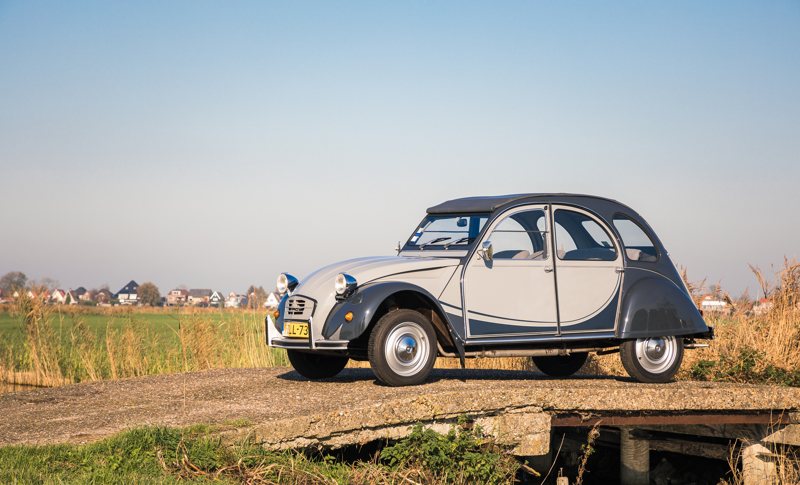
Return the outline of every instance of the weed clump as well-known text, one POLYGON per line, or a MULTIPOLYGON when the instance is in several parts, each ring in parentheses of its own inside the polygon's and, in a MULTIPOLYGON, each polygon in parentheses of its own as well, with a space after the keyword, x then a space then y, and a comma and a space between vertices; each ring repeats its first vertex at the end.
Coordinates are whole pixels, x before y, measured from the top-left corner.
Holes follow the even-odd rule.
MULTIPOLYGON (((506 482, 513 477, 518 467, 517 463, 502 451, 494 442, 483 439, 480 426, 458 428, 454 424, 448 433, 443 435, 431 429, 424 429, 422 424, 418 423, 407 438, 396 444, 383 449, 379 457, 392 469, 403 468, 421 470, 423 474, 428 474, 433 481, 440 480, 450 483, 476 483, 497 484, 506 482)), ((467 418, 463 416, 458 420, 459 425, 467 425, 467 418)))

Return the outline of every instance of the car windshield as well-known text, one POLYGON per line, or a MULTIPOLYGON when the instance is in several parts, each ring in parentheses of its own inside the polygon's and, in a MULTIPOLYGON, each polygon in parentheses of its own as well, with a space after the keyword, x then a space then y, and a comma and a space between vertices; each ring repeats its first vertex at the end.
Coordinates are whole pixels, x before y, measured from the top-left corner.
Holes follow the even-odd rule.
POLYGON ((488 219, 488 215, 466 215, 462 216, 430 216, 426 218, 408 241, 407 246, 411 249, 421 249, 419 250, 462 248, 474 242, 488 219))

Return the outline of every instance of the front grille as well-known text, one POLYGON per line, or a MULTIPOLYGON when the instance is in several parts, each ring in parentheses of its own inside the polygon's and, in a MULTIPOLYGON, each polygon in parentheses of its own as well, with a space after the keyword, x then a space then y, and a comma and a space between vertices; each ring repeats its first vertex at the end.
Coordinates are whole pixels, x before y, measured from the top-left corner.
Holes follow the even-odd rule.
POLYGON ((285 313, 286 317, 285 318, 293 319, 298 318, 307 319, 312 315, 314 307, 314 302, 311 300, 299 297, 290 297, 287 302, 285 313))

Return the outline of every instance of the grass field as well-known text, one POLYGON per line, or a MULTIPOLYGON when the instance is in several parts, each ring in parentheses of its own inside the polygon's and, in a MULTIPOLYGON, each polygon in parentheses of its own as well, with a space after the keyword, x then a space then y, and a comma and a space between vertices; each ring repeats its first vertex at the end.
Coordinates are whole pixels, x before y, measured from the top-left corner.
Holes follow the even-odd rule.
MULTIPOLYGON (((100 339, 105 339, 108 329, 119 332, 130 326, 139 327, 147 327, 156 335, 163 338, 179 340, 175 332, 181 321, 185 321, 195 315, 201 315, 209 320, 224 333, 225 329, 230 327, 231 323, 237 318, 241 318, 245 313, 240 311, 226 311, 195 313, 181 312, 175 310, 171 312, 148 312, 144 311, 122 312, 85 311, 80 312, 72 311, 69 307, 65 308, 55 306, 52 312, 52 325, 66 332, 80 321, 100 339)), ((24 335, 24 322, 8 311, 0 312, 0 341, 18 338, 24 335)))
POLYGON ((63 308, 46 305, 35 299, 23 297, 12 307, 0 314, 0 380, 17 384, 56 385, 74 382, 99 380, 225 367, 265 367, 288 364, 285 351, 267 348, 264 322, 266 313, 251 311, 230 311, 190 309, 179 312, 159 310, 141 311, 128 308, 95 309, 91 308, 63 308))
MULTIPOLYGON (((22 384, 55 385, 88 380, 110 379, 226 367, 265 367, 289 364, 284 350, 267 348, 264 321, 266 313, 262 311, 204 309, 161 309, 57 307, 23 296, 13 306, 0 308, 0 381, 22 384)), ((677 379, 688 379, 800 386, 800 262, 787 260, 773 283, 761 279, 763 292, 773 300, 773 308, 763 315, 754 315, 744 301, 736 301, 726 296, 734 311, 731 315, 706 315, 706 322, 715 328, 716 338, 708 349, 687 351, 677 379)), ((467 359, 467 367, 512 370, 535 370, 530 358, 502 358, 498 359, 467 359)), ((602 375, 626 375, 616 354, 599 357, 592 355, 580 373, 602 375)), ((440 358, 435 365, 439 368, 454 368, 460 366, 457 359, 440 358)), ((696 296, 703 284, 689 282, 688 286, 696 296)), ((370 363, 351 361, 350 367, 367 367, 370 363)))

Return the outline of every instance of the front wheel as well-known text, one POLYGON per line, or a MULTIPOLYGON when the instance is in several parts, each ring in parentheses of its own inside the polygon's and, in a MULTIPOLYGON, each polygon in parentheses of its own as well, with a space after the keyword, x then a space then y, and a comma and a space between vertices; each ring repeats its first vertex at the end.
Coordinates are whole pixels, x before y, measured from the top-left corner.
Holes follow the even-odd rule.
POLYGON ((320 379, 334 377, 342 371, 349 361, 348 357, 333 356, 303 352, 295 350, 287 350, 287 355, 291 364, 298 373, 307 378, 312 379, 320 379))
POLYGON ((682 338, 673 336, 657 337, 645 338, 623 342, 620 346, 620 358, 623 366, 629 375, 640 382, 649 383, 663 383, 672 378, 677 372, 682 362, 684 350, 682 338))
POLYGON ((437 354, 436 338, 432 325, 423 315, 416 311, 403 309, 391 312, 383 316, 376 324, 370 336, 368 348, 369 361, 378 380, 390 386, 405 386, 419 384, 427 378, 433 368, 437 354))
POLYGON ((588 357, 588 353, 573 353, 568 355, 556 356, 550 356, 532 357, 532 361, 540 371, 551 377, 567 377, 577 372, 585 363, 588 357))

